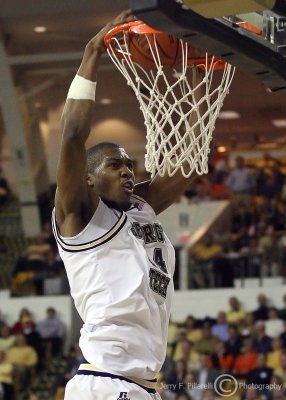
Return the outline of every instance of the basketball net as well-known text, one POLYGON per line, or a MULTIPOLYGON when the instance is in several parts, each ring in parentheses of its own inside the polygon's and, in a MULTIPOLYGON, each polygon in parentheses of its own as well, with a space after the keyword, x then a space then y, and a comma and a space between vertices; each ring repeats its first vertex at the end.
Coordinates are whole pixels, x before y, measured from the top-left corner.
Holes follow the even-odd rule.
POLYGON ((131 87, 137 98, 144 117, 144 121, 147 131, 147 139, 145 159, 145 167, 152 177, 157 173, 161 176, 168 175, 173 176, 179 169, 187 179, 194 171, 200 175, 208 173, 208 159, 216 121, 234 75, 235 67, 207 54, 196 58, 191 54, 194 50, 190 45, 180 39, 181 53, 180 65, 166 68, 162 63, 160 50, 156 38, 157 31, 152 30, 153 34, 144 34, 145 48, 148 43, 149 54, 152 58, 154 66, 150 69, 145 67, 134 61, 130 47, 130 31, 132 35, 132 25, 143 22, 135 21, 115 28, 108 33, 105 40, 108 53, 114 63, 127 80, 127 84, 131 87), (216 69, 220 70, 213 74, 216 69))

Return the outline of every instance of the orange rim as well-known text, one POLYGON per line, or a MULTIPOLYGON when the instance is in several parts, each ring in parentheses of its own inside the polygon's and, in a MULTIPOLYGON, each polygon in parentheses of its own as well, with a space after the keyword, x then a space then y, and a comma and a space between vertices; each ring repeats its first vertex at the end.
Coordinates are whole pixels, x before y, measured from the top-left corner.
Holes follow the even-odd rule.
MULTIPOLYGON (((112 45, 112 39, 116 37, 116 35, 121 34, 125 35, 136 34, 152 34, 157 35, 163 33, 147 25, 141 20, 137 20, 122 24, 113 28, 105 35, 104 39, 104 43, 107 49, 112 50, 117 57, 123 59, 125 54, 125 56, 130 54, 126 52, 120 51, 112 45)), ((197 66, 200 68, 204 68, 206 65, 206 57, 189 57, 187 63, 191 66, 197 66)), ((215 70, 219 70, 224 68, 227 63, 218 57, 214 57, 214 61, 212 62, 214 56, 208 56, 208 62, 212 63, 212 67, 215 70)), ((190 50, 195 48, 189 44, 190 50)))
POLYGON ((250 32, 254 33, 260 36, 263 36, 263 31, 257 27, 253 25, 248 22, 244 21, 237 21, 236 24, 250 32))

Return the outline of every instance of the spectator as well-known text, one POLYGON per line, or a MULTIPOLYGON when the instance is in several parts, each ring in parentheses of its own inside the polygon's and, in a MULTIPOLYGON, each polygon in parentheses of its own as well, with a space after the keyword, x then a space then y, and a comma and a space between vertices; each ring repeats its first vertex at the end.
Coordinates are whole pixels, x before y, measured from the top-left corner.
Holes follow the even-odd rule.
POLYGON ((269 309, 268 316, 268 320, 265 321, 266 333, 266 334, 272 338, 276 338, 280 336, 284 331, 284 326, 283 322, 284 321, 279 318, 278 317, 278 313, 276 309, 277 308, 271 307, 269 309))
POLYGON ((186 365, 184 361, 185 360, 179 360, 175 363, 175 367, 174 369, 168 377, 166 377, 166 380, 169 387, 173 392, 179 392, 182 388, 183 383, 187 372, 186 365))
POLYGON ((199 328, 198 328, 196 319, 192 316, 190 315, 186 317, 185 324, 187 338, 188 340, 194 343, 201 339, 202 335, 202 330, 199 328))
POLYGON ((18 322, 17 320, 11 329, 11 333, 16 334, 24 333, 23 332, 23 320, 25 321, 30 320, 33 325, 34 328, 35 326, 31 313, 27 308, 23 308, 20 310, 18 322))
MULTIPOLYGON (((199 385, 206 385, 214 387, 213 386, 215 381, 220 375, 220 371, 217 369, 209 366, 209 358, 206 354, 201 354, 200 359, 200 369, 195 373, 196 381, 199 385)), ((203 397, 203 392, 201 389, 201 394, 203 397)))
POLYGON ((233 367, 234 362, 234 358, 231 354, 227 352, 226 346, 224 342, 218 342, 217 347, 216 345, 216 350, 210 357, 210 366, 221 371, 223 373, 230 373, 233 367))
POLYGON ((273 198, 278 195, 279 195, 281 191, 281 187, 279 185, 276 181, 274 176, 272 175, 268 175, 265 180, 264 184, 263 185, 260 189, 260 193, 261 195, 269 198, 273 198))
POLYGON ((176 353, 174 356, 174 361, 183 360, 186 364, 188 370, 192 370, 193 371, 198 369, 199 367, 199 354, 195 349, 194 351, 194 346, 192 342, 187 340, 184 340, 179 343, 179 347, 176 349, 176 353))
POLYGON ((264 322, 260 321, 258 321, 255 327, 255 333, 253 341, 253 346, 256 352, 265 354, 269 353, 272 349, 272 338, 269 336, 265 334, 265 326, 264 322))
POLYGON ((240 226, 238 230, 235 234, 232 241, 232 247, 235 252, 239 255, 242 256, 249 251, 249 250, 251 243, 251 237, 250 237, 248 228, 247 228, 243 226, 241 228, 240 226))
POLYGON ((235 159, 236 163, 236 166, 229 174, 226 181, 227 186, 230 188, 234 195, 233 201, 236 208, 237 205, 249 205, 250 201, 250 195, 255 188, 255 180, 254 176, 250 170, 244 166, 245 162, 243 157, 239 156, 235 159))
POLYGON ((167 347, 167 355, 171 357, 173 356, 174 349, 176 344, 176 341, 178 333, 178 325, 172 321, 171 317, 170 319, 168 328, 167 347))
POLYGON ((212 329, 212 334, 218 338, 220 340, 224 342, 228 340, 229 338, 229 332, 228 334, 229 325, 227 321, 226 320, 226 316, 225 312, 221 311, 220 311, 217 316, 217 320, 216 323, 212 326, 211 331, 212 329))
POLYGON ((166 377, 170 375, 174 369, 174 360, 170 357, 167 354, 164 361, 164 362, 161 368, 160 375, 161 376, 166 377))
POLYGON ((269 309, 267 302, 268 303, 266 296, 262 293, 261 293, 257 296, 258 308, 252 312, 256 321, 259 320, 266 320, 268 319, 268 315, 269 309))
POLYGON ((253 336, 255 331, 254 318, 253 313, 249 312, 247 312, 244 319, 243 319, 240 327, 240 331, 242 336, 245 337, 253 336))
POLYGON ((247 387, 242 395, 241 399, 246 400, 263 400, 260 396, 257 388, 253 387, 249 386, 251 387, 247 387))
POLYGON ((177 393, 175 397, 175 400, 192 400, 188 393, 184 391, 180 391, 182 392, 177 393))
POLYGON ((267 354, 267 366, 274 369, 274 370, 278 368, 279 368, 281 356, 283 351, 282 342, 280 338, 275 338, 274 340, 273 338, 272 346, 273 350, 267 354))
POLYGON ((47 260, 48 254, 51 250, 51 245, 47 242, 45 234, 41 233, 36 236, 34 243, 28 245, 24 253, 28 261, 36 261, 44 262, 44 264, 47 260))
POLYGON ((230 311, 227 312, 226 315, 227 322, 230 323, 238 324, 245 318, 246 312, 242 309, 238 300, 235 296, 229 298, 230 311))
POLYGON ((36 392, 32 391, 30 391, 28 395, 28 400, 42 400, 36 392))
POLYGON ((244 229, 248 230, 249 228, 253 223, 253 214, 251 211, 250 207, 242 206, 243 205, 236 207, 233 211, 232 216, 231 227, 231 231, 234 233, 238 233, 241 229, 246 230, 244 229))
POLYGON ((15 336, 10 333, 10 330, 8 326, 6 325, 4 325, 0 330, 0 351, 2 351, 7 352, 9 348, 10 348, 14 345, 15 341, 15 336))
POLYGON ((239 354, 236 359, 234 364, 233 373, 234 373, 236 377, 242 378, 246 378, 246 377, 250 370, 255 369, 257 364, 258 353, 253 349, 252 343, 251 339, 244 339, 243 344, 242 354, 239 354))
POLYGON ((213 389, 206 389, 203 391, 203 395, 202 400, 215 400, 219 398, 215 395, 215 393, 213 389))
POLYGON ((157 387, 156 390, 162 400, 174 400, 176 394, 169 389, 165 379, 163 378, 159 378, 157 383, 157 387))
POLYGON ((31 380, 33 369, 37 365, 38 361, 38 357, 36 352, 32 347, 27 344, 25 337, 21 334, 16 334, 16 340, 15 345, 8 350, 7 355, 7 360, 13 364, 15 373, 16 386, 18 390, 22 390, 27 387, 31 380))
POLYGON ((34 324, 30 319, 26 317, 26 320, 24 317, 22 322, 23 326, 23 334, 25 337, 26 341, 29 346, 33 347, 37 354, 39 362, 38 365, 39 369, 43 368, 44 366, 43 362, 44 358, 42 342, 41 338, 39 334, 36 330, 34 324))
POLYGON ((286 350, 283 350, 281 353, 280 358, 280 362, 278 368, 274 369, 274 375, 278 377, 282 380, 284 386, 286 387, 286 350))
MULTIPOLYGON (((273 372, 273 369, 266 366, 266 358, 265 354, 259 354, 257 358, 257 364, 256 368, 253 369, 248 372, 246 376, 246 380, 247 384, 264 385, 262 386, 268 385, 270 384, 273 372)), ((266 394, 265 390, 263 394, 266 394)))
POLYGON ((173 359, 174 359, 178 360, 181 353, 181 343, 186 340, 187 340, 187 335, 186 330, 185 328, 181 328, 178 332, 177 339, 174 346, 173 359))
POLYGON ((282 194, 282 190, 285 182, 285 176, 283 172, 281 170, 281 165, 280 161, 276 160, 275 161, 273 164, 271 174, 273 176, 274 180, 275 183, 278 188, 278 193, 282 194))
POLYGON ((60 355, 62 350, 62 345, 65 332, 65 328, 63 322, 57 318, 56 311, 54 308, 50 307, 46 310, 47 318, 41 321, 37 325, 37 331, 40 335, 44 343, 51 347, 51 352, 52 356, 56 357, 60 355))
POLYGON ((281 266, 283 259, 283 249, 280 244, 278 235, 272 229, 268 229, 267 236, 264 240, 264 246, 262 249, 263 272, 263 276, 278 276, 281 270, 281 266), (268 243, 266 240, 268 236, 268 243))
POLYGON ((269 394, 268 398, 271 400, 285 400, 286 397, 285 388, 280 378, 274 375, 272 378, 271 383, 273 386, 273 388, 269 394))
POLYGON ((211 198, 214 200, 231 200, 232 198, 232 193, 229 187, 225 184, 228 174, 224 171, 220 171, 220 172, 215 179, 212 184, 210 191, 211 198))
POLYGON ((188 371, 184 380, 185 388, 192 400, 202 400, 202 390, 198 385, 198 381, 197 383, 196 377, 193 371, 188 371))
POLYGON ((210 354, 214 352, 217 344, 220 340, 215 336, 213 335, 211 329, 211 325, 207 322, 205 322, 203 326, 202 333, 202 338, 196 342, 194 347, 197 352, 201 354, 210 354))
POLYGON ((227 351, 235 357, 239 354, 240 354, 241 349, 243 344, 241 335, 239 333, 238 327, 235 325, 233 324, 229 326, 229 338, 226 343, 226 347, 227 351))
POLYGON ((195 189, 195 193, 193 197, 192 198, 192 202, 199 203, 206 201, 210 201, 210 184, 208 178, 205 178, 197 177, 195 181, 194 182, 195 189))
POLYGON ((257 167, 255 171, 256 189, 256 194, 259 196, 263 195, 262 194, 262 190, 261 190, 264 186, 268 176, 265 172, 264 168, 262 167, 257 167))
POLYGON ((14 396, 13 379, 13 367, 12 363, 9 362, 6 357, 6 353, 2 351, 0 351, 0 397, 4 400, 13 400, 14 396), (1 397, 1 389, 2 387, 3 397, 1 397))
POLYGON ((200 243, 196 244, 192 250, 190 255, 192 262, 193 269, 192 273, 193 277, 193 282, 195 286, 200 288, 205 287, 215 287, 214 266, 216 259, 220 258, 223 254, 223 249, 219 244, 214 242, 213 235, 207 234, 200 243))

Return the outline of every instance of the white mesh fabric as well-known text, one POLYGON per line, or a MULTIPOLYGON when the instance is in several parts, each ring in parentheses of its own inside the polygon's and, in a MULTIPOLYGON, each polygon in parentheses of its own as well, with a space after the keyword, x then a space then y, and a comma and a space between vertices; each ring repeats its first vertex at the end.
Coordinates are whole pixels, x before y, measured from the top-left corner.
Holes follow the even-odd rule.
POLYGON ((140 108, 143 114, 147 133, 147 139, 145 161, 146 170, 151 173, 152 178, 157 173, 161 176, 166 175, 173 176, 180 168, 183 176, 188 177, 195 171, 200 175, 208 172, 208 157, 216 121, 232 80, 235 69, 231 65, 226 64, 223 71, 217 71, 214 75, 214 65, 217 61, 206 54, 205 61, 200 67, 189 67, 187 62, 188 58, 188 45, 181 40, 182 53, 183 59, 179 68, 165 68, 161 63, 160 56, 156 43, 149 43, 154 40, 155 35, 144 35, 148 42, 155 66, 153 69, 149 70, 133 62, 128 47, 128 35, 122 33, 112 38, 108 50, 109 55, 117 67, 125 77, 128 85, 132 88, 139 102, 140 108), (122 57, 117 57, 119 52, 122 57))

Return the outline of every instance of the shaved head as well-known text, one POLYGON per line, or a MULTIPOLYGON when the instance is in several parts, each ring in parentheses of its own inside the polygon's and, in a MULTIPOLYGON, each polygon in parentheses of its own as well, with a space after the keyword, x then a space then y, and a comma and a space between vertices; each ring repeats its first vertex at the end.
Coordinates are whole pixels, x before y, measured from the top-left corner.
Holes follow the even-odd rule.
POLYGON ((88 173, 94 173, 95 169, 102 163, 104 156, 104 149, 117 149, 121 148, 121 146, 117 144, 110 142, 100 142, 87 150, 87 167, 88 173))

